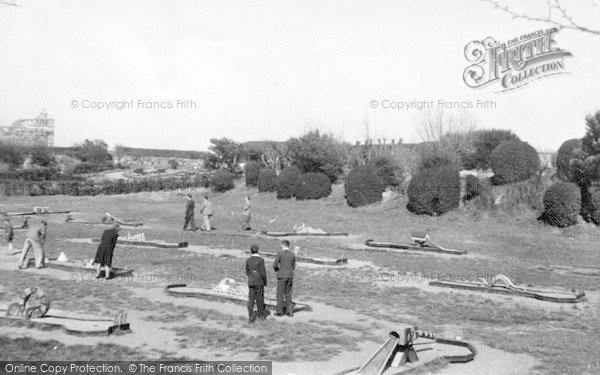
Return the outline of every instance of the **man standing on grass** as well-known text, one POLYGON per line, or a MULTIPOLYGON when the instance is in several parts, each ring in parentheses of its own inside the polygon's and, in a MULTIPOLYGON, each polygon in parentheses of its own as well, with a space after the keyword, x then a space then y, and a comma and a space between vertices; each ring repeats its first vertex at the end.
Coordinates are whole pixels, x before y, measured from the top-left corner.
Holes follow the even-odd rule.
POLYGON ((197 229, 194 218, 195 210, 195 202, 192 197, 192 194, 188 194, 187 197, 188 202, 187 200, 185 215, 185 222, 183 228, 184 231, 188 230, 188 225, 191 225, 191 230, 197 230, 197 229))
POLYGON ((96 278, 100 278, 101 274, 101 268, 104 267, 105 274, 104 278, 107 280, 111 278, 111 271, 113 254, 117 241, 120 228, 120 224, 114 224, 111 228, 104 231, 103 233, 93 262, 96 269, 96 278))
POLYGON ((213 215, 212 205, 210 201, 208 199, 208 195, 204 195, 203 200, 203 204, 200 210, 200 211, 203 216, 203 225, 202 230, 209 231, 211 230, 210 220, 213 215))
POLYGON ((8 249, 9 255, 12 255, 13 250, 13 246, 12 242, 14 238, 14 230, 11 221, 10 217, 7 216, 5 219, 5 237, 8 244, 8 249))
POLYGON ((35 269, 43 268, 45 256, 44 251, 44 245, 46 238, 47 226, 47 222, 43 221, 42 220, 41 225, 35 225, 30 228, 26 236, 19 263, 18 267, 21 269, 28 267, 24 263, 28 252, 32 247, 34 252, 35 262, 35 269))
POLYGON ((253 323, 257 317, 262 320, 266 319, 267 314, 265 309, 264 300, 264 289, 267 284, 267 278, 264 259, 258 255, 259 246, 255 244, 251 244, 251 255, 246 262, 246 273, 248 280, 249 295, 248 296, 248 303, 249 323, 253 323), (254 313, 254 305, 255 301, 257 306, 258 311, 254 313))
POLYGON ((293 283, 293 274, 295 267, 295 255, 289 248, 289 241, 285 240, 282 243, 282 250, 278 252, 273 265, 274 270, 277 272, 277 298, 276 316, 281 316, 285 314, 291 318, 293 315, 292 289, 293 283))
POLYGON ((251 206, 250 197, 246 195, 245 199, 245 203, 243 208, 244 220, 244 221, 241 228, 242 231, 247 230, 245 231, 251 230, 250 222, 251 220, 251 206))

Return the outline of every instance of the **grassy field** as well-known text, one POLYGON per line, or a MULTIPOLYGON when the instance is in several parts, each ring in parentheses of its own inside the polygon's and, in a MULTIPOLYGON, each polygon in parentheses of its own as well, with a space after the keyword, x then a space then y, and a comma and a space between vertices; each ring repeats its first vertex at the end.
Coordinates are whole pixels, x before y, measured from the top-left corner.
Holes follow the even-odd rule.
MULTIPOLYGON (((240 187, 226 193, 210 195, 215 211, 216 234, 181 232, 185 203, 184 192, 143 193, 124 196, 72 197, 16 197, 4 202, 11 212, 39 205, 76 211, 75 217, 99 219, 106 211, 116 216, 143 220, 145 230, 123 229, 122 235, 144 232, 147 239, 160 239, 173 242, 186 240, 193 244, 218 249, 246 249, 255 242, 264 250, 278 250, 279 240, 228 236, 225 232, 238 232, 242 218, 243 197, 250 194, 253 204, 253 227, 257 230, 290 231, 293 226, 303 224, 329 231, 350 232, 349 239, 290 239, 307 254, 324 257, 341 257, 370 262, 370 267, 328 268, 298 267, 294 285, 295 300, 321 303, 367 315, 385 322, 411 323, 435 332, 459 333, 464 338, 509 352, 531 354, 541 364, 532 371, 541 374, 600 374, 600 314, 598 294, 600 278, 551 271, 551 265, 600 268, 599 228, 583 223, 564 229, 548 227, 535 220, 539 214, 526 208, 480 213, 467 206, 439 217, 416 216, 406 211, 404 198, 356 209, 346 206, 342 189, 335 185, 333 194, 327 199, 311 202, 279 201, 271 194, 262 194, 240 187), (568 306, 530 303, 518 298, 498 298, 485 294, 430 291, 418 285, 408 287, 388 280, 395 275, 421 275, 424 285, 428 279, 490 277, 502 272, 518 284, 575 288, 582 284, 591 297, 586 303, 568 306), (386 254, 355 250, 369 237, 381 241, 409 242, 411 230, 427 230, 435 241, 447 247, 469 250, 469 257, 445 257, 416 254, 386 254)), ((324 361, 344 351, 357 351, 356 342, 381 340, 374 332, 390 330, 387 326, 372 327, 359 322, 343 322, 335 319, 298 321, 268 320, 260 325, 248 326, 243 315, 230 315, 201 306, 183 306, 142 296, 169 283, 215 285, 225 276, 244 282, 244 258, 218 257, 177 250, 127 247, 117 247, 114 265, 136 269, 136 277, 125 282, 117 279, 106 282, 75 280, 21 272, 17 270, 0 272, 1 300, 13 300, 17 292, 30 285, 43 285, 52 295, 53 307, 71 311, 110 312, 116 309, 135 310, 150 321, 167 325, 176 337, 180 349, 209 348, 236 356, 279 361, 324 361), (173 320, 187 321, 187 327, 168 326, 173 320), (259 343, 260 349, 249 349, 251 343, 259 343)), ((96 253, 94 244, 76 243, 70 239, 100 237, 102 227, 64 223, 64 214, 48 217, 50 221, 47 254, 52 257, 65 252, 70 259, 89 259, 96 253)), ((9 358, 32 358, 46 342, 31 343, 11 340, 9 358)), ((275 275, 267 258, 269 282, 267 292, 274 297, 275 275)), ((115 347, 81 349, 84 359, 88 354, 115 351, 115 347)), ((63 349, 64 357, 76 356, 76 348, 63 349)), ((138 358, 134 347, 121 356, 138 358)), ((169 348, 170 355, 176 356, 178 348, 169 348)), ((22 234, 18 234, 16 243, 21 244, 22 234)))

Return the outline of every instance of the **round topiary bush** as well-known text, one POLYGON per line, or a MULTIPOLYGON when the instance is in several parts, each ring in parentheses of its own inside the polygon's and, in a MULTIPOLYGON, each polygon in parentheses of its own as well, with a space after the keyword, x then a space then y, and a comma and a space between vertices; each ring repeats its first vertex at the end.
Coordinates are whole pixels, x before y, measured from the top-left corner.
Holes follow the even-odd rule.
POLYGON ((234 188, 234 175, 230 172, 224 169, 220 169, 215 171, 212 178, 211 183, 212 190, 218 192, 222 192, 227 191, 234 188))
POLYGON ((562 144, 558 150, 556 157, 556 161, 557 175, 561 180, 567 181, 574 182, 570 166, 570 160, 578 156, 582 151, 582 139, 571 139, 566 141, 562 144))
POLYGON ((297 200, 314 199, 320 199, 329 196, 332 190, 331 187, 331 180, 327 175, 320 173, 306 173, 301 175, 301 182, 296 191, 295 196, 297 200))
POLYGON ((297 167, 293 166, 289 166, 282 171, 277 178, 277 199, 289 199, 295 196, 296 191, 301 183, 301 177, 302 173, 297 167))
POLYGON ((580 187, 573 183, 569 182, 558 182, 551 185, 544 194, 543 201, 545 210, 539 219, 551 225, 559 227, 565 227, 576 224, 581 210, 581 194, 580 187))
POLYGON ((480 195, 483 189, 483 186, 477 177, 472 175, 467 175, 465 181, 465 193, 462 200, 466 201, 470 200, 480 195))
POLYGON ((260 163, 254 161, 250 161, 244 166, 245 182, 247 187, 256 187, 258 184, 258 180, 260 172, 261 167, 260 163))
POLYGON ((411 212, 418 214, 439 215, 458 207, 460 198, 460 178, 458 170, 450 166, 441 166, 421 171, 411 179, 408 189, 408 195, 409 201, 406 208, 411 212))
POLYGON ((491 167, 494 173, 491 181, 496 185, 500 185, 522 181, 526 180, 536 174, 539 169, 540 163, 537 151, 530 145, 526 142, 515 140, 503 142, 493 150, 491 158, 491 167))
POLYGON ((377 174, 373 166, 367 165, 355 167, 346 177, 345 182, 345 197, 348 205, 352 207, 358 207, 377 202, 382 200, 382 194, 385 190, 384 182, 381 179, 377 174))
POLYGON ((258 180, 258 188, 259 192, 272 192, 277 190, 277 182, 276 184, 277 176, 276 171, 272 169, 266 168, 260 169, 258 180))

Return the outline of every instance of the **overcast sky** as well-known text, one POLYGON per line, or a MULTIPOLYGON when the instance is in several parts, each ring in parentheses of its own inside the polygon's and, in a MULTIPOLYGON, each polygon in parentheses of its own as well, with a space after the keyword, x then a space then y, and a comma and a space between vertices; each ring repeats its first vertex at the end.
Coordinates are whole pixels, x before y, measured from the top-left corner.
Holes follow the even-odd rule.
MULTIPOLYGON (((443 1, 148 1, 17 0, 20 7, 0 7, 0 125, 10 125, 15 119, 35 117, 43 108, 56 120, 56 145, 67 146, 88 138, 102 138, 110 145, 120 144, 139 147, 188 149, 206 149, 211 137, 228 137, 240 141, 273 139, 282 141, 316 127, 352 142, 365 139, 364 119, 369 120, 371 137, 403 138, 405 142, 420 141, 415 128, 423 111, 382 108, 384 101, 429 101, 460 102, 494 100, 496 108, 466 110, 484 128, 508 128, 539 149, 556 150, 565 139, 583 136, 585 115, 600 110, 600 37, 563 29, 554 36, 558 47, 571 51, 574 57, 565 59, 567 74, 544 78, 517 90, 501 93, 499 84, 473 90, 463 82, 463 72, 469 64, 463 53, 467 43, 491 36, 502 42, 545 28, 546 24, 515 20, 479 0, 443 1), (87 108, 103 101, 130 105, 122 110, 87 108), (139 108, 140 101, 172 103, 173 108, 139 108), (190 101, 189 108, 177 108, 177 101, 190 101)), ((580 8, 570 7, 575 17, 588 25, 599 24, 600 11, 582 0, 580 8)))

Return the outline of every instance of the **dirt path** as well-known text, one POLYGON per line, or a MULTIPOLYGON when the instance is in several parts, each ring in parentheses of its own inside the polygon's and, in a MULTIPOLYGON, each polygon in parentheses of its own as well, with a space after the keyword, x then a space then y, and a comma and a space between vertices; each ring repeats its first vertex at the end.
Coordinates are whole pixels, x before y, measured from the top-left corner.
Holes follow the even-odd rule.
MULTIPOLYGON (((9 337, 30 337, 37 340, 56 340, 68 345, 92 345, 100 343, 110 343, 135 348, 153 357, 169 354, 206 360, 221 360, 227 357, 225 349, 189 348, 182 348, 175 330, 197 324, 204 324, 214 326, 219 323, 205 322, 192 318, 170 322, 148 321, 148 313, 133 310, 128 313, 133 332, 127 335, 94 337, 79 337, 67 334, 61 331, 45 331, 16 327, 0 327, 0 334, 9 337)), ((311 303, 312 312, 298 312, 291 321, 288 317, 268 319, 280 319, 291 324, 295 322, 304 322, 308 323, 316 321, 334 323, 343 323, 370 329, 377 336, 382 338, 381 342, 360 342, 358 352, 345 352, 326 361, 312 362, 277 362, 273 364, 274 374, 332 374, 362 365, 387 337, 388 332, 396 329, 400 321, 414 321, 417 317, 407 316, 399 316, 398 321, 392 322, 379 320, 356 312, 318 303, 311 303)), ((535 359, 527 355, 518 355, 491 348, 477 342, 478 357, 472 363, 451 365, 437 373, 440 374, 494 374, 507 375, 528 373, 536 364, 535 359)), ((133 283, 124 283, 136 296, 163 303, 172 303, 177 306, 188 306, 215 310, 224 314, 246 317, 245 307, 232 303, 225 303, 193 298, 167 296, 162 287, 152 288, 139 288, 133 283)), ((63 280, 68 280, 71 272, 48 268, 42 270, 28 269, 20 272, 39 274, 63 280)), ((0 269, 16 270, 17 257, 0 256, 0 269)), ((428 291, 434 289, 423 283, 408 283, 401 286, 418 287, 428 291)), ((256 358, 255 354, 234 355, 237 360, 250 360, 256 358)), ((223 255, 223 250, 191 249, 202 253, 216 251, 223 255)), ((427 361, 425 354, 422 361, 427 361)))

